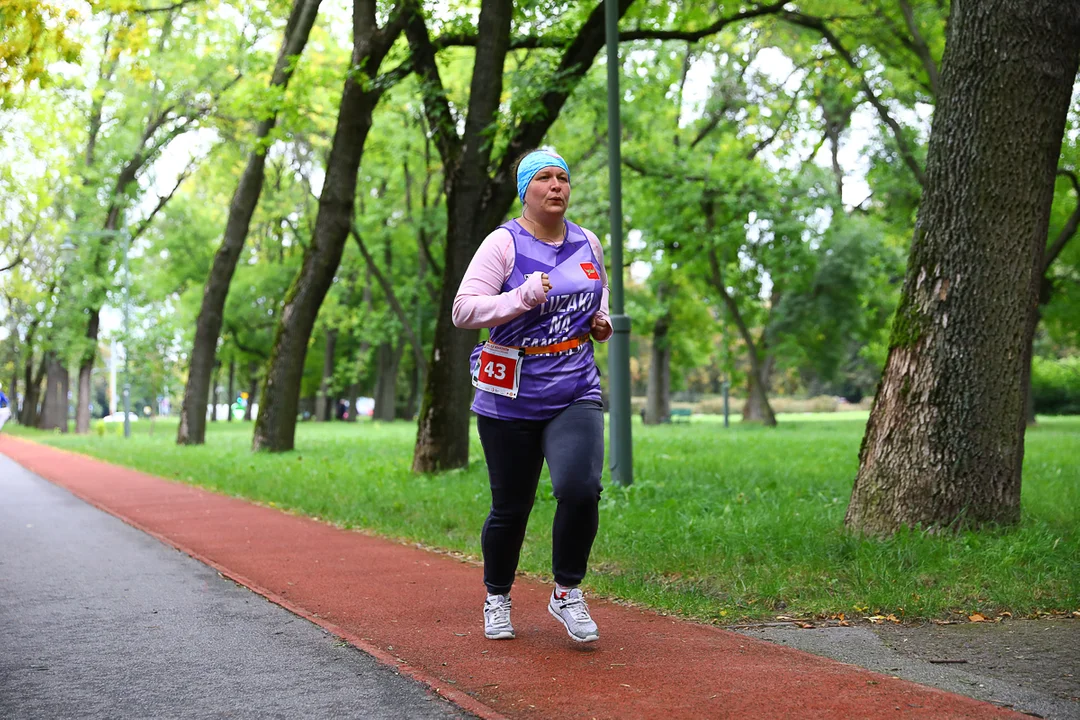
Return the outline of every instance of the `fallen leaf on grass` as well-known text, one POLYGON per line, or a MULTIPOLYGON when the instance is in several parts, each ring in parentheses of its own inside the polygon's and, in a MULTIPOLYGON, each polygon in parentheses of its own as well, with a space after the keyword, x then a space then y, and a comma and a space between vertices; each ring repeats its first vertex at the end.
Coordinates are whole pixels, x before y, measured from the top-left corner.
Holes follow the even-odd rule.
POLYGON ((982 614, 978 613, 974 613, 968 617, 969 621, 974 622, 986 622, 987 620, 982 614))

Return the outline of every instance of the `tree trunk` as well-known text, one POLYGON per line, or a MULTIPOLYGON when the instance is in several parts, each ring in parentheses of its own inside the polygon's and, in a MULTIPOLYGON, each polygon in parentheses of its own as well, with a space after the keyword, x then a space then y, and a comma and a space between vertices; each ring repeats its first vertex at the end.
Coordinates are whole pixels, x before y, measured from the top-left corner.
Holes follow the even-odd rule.
POLYGON ((747 377, 747 386, 748 394, 742 410, 742 422, 759 423, 772 427, 777 425, 775 415, 768 400, 768 392, 771 385, 771 371, 774 361, 773 357, 768 357, 758 366, 753 365, 747 377))
POLYGON ((87 348, 82 357, 79 368, 76 410, 76 426, 75 430, 77 434, 85 434, 89 432, 90 424, 91 380, 92 370, 96 360, 98 335, 100 316, 99 309, 90 310, 90 314, 86 336, 87 348))
MULTIPOLYGON (((231 281, 248 233, 251 219, 257 206, 265 178, 266 140, 276 125, 277 107, 257 125, 253 150, 230 203, 229 213, 222 243, 215 256, 204 290, 201 308, 196 323, 196 330, 182 406, 177 438, 177 444, 201 444, 205 442, 206 396, 222 324, 225 303, 231 281)), ((294 0, 270 85, 284 89, 288 86, 298 57, 303 53, 322 0, 294 0)))
POLYGON ((398 4, 387 27, 381 30, 376 25, 376 0, 355 0, 353 15, 354 42, 351 65, 364 71, 349 73, 345 84, 312 241, 305 250, 302 266, 287 294, 276 330, 255 426, 253 449, 277 452, 291 450, 294 446, 299 395, 307 347, 318 312, 337 270, 352 223, 358 172, 367 135, 372 125, 372 113, 384 89, 364 80, 376 75, 387 51, 400 33, 404 18, 419 10, 408 3, 398 4))
MULTIPOLYGON (((769 427, 775 427, 777 422, 767 396, 770 380, 772 363, 766 351, 766 341, 764 337, 756 342, 734 298, 728 290, 723 277, 724 264, 714 247, 709 252, 710 273, 709 281, 723 301, 745 344, 750 368, 748 375, 748 397, 743 409, 742 421, 761 423, 769 427)), ((710 235, 716 230, 715 202, 707 193, 702 203, 706 232, 710 235)))
POLYGON ((18 416, 18 392, 19 372, 17 360, 12 366, 12 376, 9 388, 10 393, 9 398, 10 411, 13 416, 18 416))
POLYGON ((401 338, 395 347, 394 343, 386 342, 382 343, 376 350, 377 364, 376 371, 375 406, 373 412, 373 420, 392 422, 396 416, 396 382, 401 359, 406 345, 405 339, 401 338))
POLYGON ((337 335, 337 330, 328 330, 326 334, 323 369, 319 392, 316 399, 315 420, 322 422, 334 419, 334 408, 332 399, 329 395, 334 372, 334 358, 337 335))
POLYGON ((928 156, 926 190, 916 226, 902 295, 894 320, 889 354, 860 453, 860 464, 845 522, 848 528, 867 534, 889 534, 906 525, 935 529, 1018 521, 1024 441, 1024 382, 1030 353, 1025 342, 1034 321, 1056 169, 1071 94, 1080 59, 1080 3, 1049 0, 1001 0, 991 3, 953 3, 942 73, 943 94, 935 112, 928 156))
POLYGON ((219 403, 218 381, 220 368, 220 362, 214 363, 210 393, 210 418, 211 422, 217 422, 217 407, 219 403))
POLYGON ((31 351, 27 356, 24 366, 24 382, 27 388, 24 396, 23 405, 20 413, 19 422, 26 427, 35 427, 38 423, 39 412, 38 407, 40 401, 41 383, 47 368, 48 352, 42 357, 36 375, 33 371, 33 355, 31 351))
POLYGON ((235 375, 236 365, 235 360, 230 360, 228 379, 228 392, 226 402, 228 407, 227 414, 227 422, 231 422, 234 420, 232 410, 232 406, 235 401, 236 396, 235 389, 235 375))
POLYGON ((358 383, 352 383, 348 389, 345 398, 348 403, 348 413, 346 419, 347 422, 355 422, 357 419, 357 398, 359 394, 359 387, 358 383))
POLYGON ((248 395, 245 407, 243 419, 246 422, 251 421, 252 417, 252 408, 255 401, 258 385, 258 379, 257 375, 258 365, 254 362, 250 362, 248 368, 249 382, 248 395))
POLYGON ((62 433, 68 433, 68 414, 69 374, 67 370, 59 361, 55 353, 50 352, 47 357, 46 386, 38 427, 44 430, 58 430, 62 433))
POLYGON ((670 312, 666 312, 654 326, 644 421, 647 424, 656 424, 670 421, 671 404, 670 389, 670 343, 668 338, 671 320, 670 312))

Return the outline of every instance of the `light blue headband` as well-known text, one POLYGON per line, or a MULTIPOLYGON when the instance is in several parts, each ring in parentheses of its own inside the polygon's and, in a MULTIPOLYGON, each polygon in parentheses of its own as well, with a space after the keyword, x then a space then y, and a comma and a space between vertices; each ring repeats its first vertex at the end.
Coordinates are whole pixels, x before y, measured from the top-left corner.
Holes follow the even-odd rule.
POLYGON ((532 152, 525 156, 518 165, 517 176, 517 185, 519 198, 524 205, 525 192, 537 172, 546 167, 559 167, 566 172, 569 180, 570 172, 568 166, 564 159, 553 153, 541 150, 532 152))

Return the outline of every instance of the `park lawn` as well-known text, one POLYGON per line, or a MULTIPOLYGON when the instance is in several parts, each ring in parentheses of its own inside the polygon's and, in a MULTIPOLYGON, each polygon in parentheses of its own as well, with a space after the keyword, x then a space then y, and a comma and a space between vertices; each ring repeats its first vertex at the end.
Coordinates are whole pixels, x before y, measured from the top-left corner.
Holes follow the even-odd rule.
MULTIPOLYGON (((601 524, 585 586, 591 592, 688 617, 725 623, 771 619, 778 615, 801 617, 894 615, 902 619, 948 618, 980 612, 989 618, 1007 610, 1016 616, 1080 610, 1080 418, 1044 418, 1027 434, 1022 520, 1018 527, 936 537, 912 530, 883 541, 853 537, 841 529, 867 414, 782 415, 777 429, 739 426, 696 417, 691 424, 634 427, 634 484, 628 488, 613 486, 606 477, 600 510, 601 524)), ((294 452, 276 455, 250 453, 251 423, 210 423, 205 447, 177 447, 174 422, 133 423, 133 437, 124 442, 119 425, 102 426, 88 436, 54 434, 8 426, 18 435, 162 476, 389 537, 480 557, 479 533, 489 502, 482 452, 474 429, 469 468, 434 476, 417 476, 408 471, 416 432, 414 423, 300 424, 294 452)), ((522 556, 521 570, 543 579, 550 579, 550 530, 555 504, 545 470, 522 556)))

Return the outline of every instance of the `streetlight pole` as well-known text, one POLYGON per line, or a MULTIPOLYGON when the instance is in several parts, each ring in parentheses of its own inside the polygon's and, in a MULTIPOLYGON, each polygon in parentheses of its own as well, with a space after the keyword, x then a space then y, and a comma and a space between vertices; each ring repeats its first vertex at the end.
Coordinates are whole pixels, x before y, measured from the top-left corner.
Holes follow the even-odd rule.
POLYGON ((617 485, 630 486, 633 480, 629 365, 630 317, 624 314, 621 189, 621 132, 619 82, 620 67, 618 55, 618 2, 606 0, 605 8, 608 85, 608 122, 611 246, 611 271, 610 283, 611 319, 613 331, 609 356, 610 438, 611 451, 610 466, 612 479, 617 485))
POLYGON ((130 233, 123 231, 123 236, 125 240, 124 249, 124 303, 123 307, 124 339, 124 385, 123 390, 124 412, 124 438, 130 438, 130 387, 129 354, 130 327, 129 323, 130 311, 130 280, 129 259, 131 239, 130 233))

